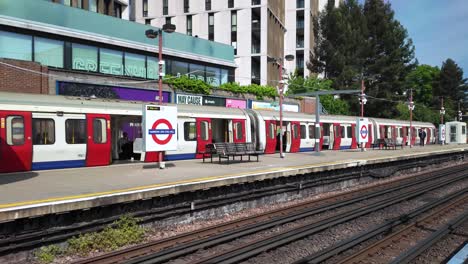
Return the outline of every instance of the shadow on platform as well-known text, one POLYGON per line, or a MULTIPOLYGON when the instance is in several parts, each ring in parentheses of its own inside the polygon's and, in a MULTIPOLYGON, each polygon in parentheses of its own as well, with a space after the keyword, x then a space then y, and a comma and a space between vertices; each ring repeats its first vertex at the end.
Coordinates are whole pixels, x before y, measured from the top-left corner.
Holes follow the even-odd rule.
POLYGON ((38 176, 39 174, 35 172, 23 172, 19 173, 15 173, 1 174, 0 172, 0 185, 3 185, 15 182, 17 182, 30 179, 38 176))

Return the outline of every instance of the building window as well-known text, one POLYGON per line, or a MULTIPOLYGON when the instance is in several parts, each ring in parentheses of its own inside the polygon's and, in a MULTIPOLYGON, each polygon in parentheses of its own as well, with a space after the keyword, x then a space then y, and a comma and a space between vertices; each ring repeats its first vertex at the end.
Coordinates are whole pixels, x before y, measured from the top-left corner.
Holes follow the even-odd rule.
POLYGON ((233 8, 234 6, 234 0, 228 0, 228 8, 233 8))
POLYGON ((71 0, 61 0, 61 3, 68 6, 71 6, 71 0))
POLYGON ((34 60, 44 65, 61 68, 63 68, 64 64, 64 42, 62 41, 52 40, 43 38, 35 37, 34 40, 34 60))
POLYGON ((260 5, 261 4, 261 0, 252 0, 252 5, 260 5))
POLYGON ((169 17, 166 17, 165 20, 165 24, 171 24, 171 19, 173 18, 169 17))
POLYGON ((304 8, 304 0, 296 0, 296 5, 297 7, 295 8, 304 8))
POLYGON ((143 17, 147 17, 148 15, 148 0, 143 0, 143 17))
POLYGON ((192 36, 192 15, 188 15, 187 18, 186 24, 187 30, 187 35, 192 36))
POLYGON ((106 74, 119 75, 123 75, 123 68, 122 61, 123 57, 123 53, 124 52, 107 49, 100 49, 100 72, 106 74))
POLYGON ((189 77, 190 79, 194 79, 201 80, 205 82, 205 67, 204 65, 194 64, 189 64, 189 77))
POLYGON ((0 31, 0 58, 7 58, 21 60, 25 60, 32 61, 32 37, 30 36, 2 31, 0 31))
POLYGON ((146 78, 146 74, 145 57, 144 55, 141 55, 129 53, 125 53, 125 75, 135 77, 146 78))
POLYGON ((84 119, 67 119, 65 123, 65 129, 66 143, 69 144, 85 144, 86 136, 86 120, 84 119))
POLYGON ((302 14, 297 14, 296 23, 297 30, 298 29, 304 29, 304 15, 302 14))
MULTIPOLYGON (((154 57, 147 57, 147 78, 150 79, 158 79, 159 73, 158 75, 159 69, 159 59, 154 57)), ((163 69, 164 71, 164 66, 163 69)))
POLYGON ((221 76, 220 75, 220 69, 218 68, 210 67, 206 67, 206 82, 212 86, 215 87, 219 87, 220 83, 221 76))
POLYGON ((24 118, 21 116, 7 116, 6 121, 6 143, 9 145, 23 145, 25 141, 25 139, 24 118))
POLYGON ((118 18, 122 18, 122 5, 118 4, 119 3, 114 2, 114 16, 118 18))
POLYGON ((210 13, 208 19, 209 20, 208 27, 208 34, 209 32, 208 38, 210 41, 214 41, 214 13, 210 13))
POLYGON ((168 15, 168 0, 163 0, 163 15, 168 15))
POLYGON ((184 62, 177 61, 173 61, 172 66, 171 73, 172 75, 177 76, 186 75, 188 72, 188 63, 184 62))
POLYGON ((205 0, 205 9, 206 11, 210 11, 211 9, 211 0, 205 0))
POLYGON ((93 12, 97 12, 98 10, 98 0, 87 0, 89 1, 88 4, 88 10, 93 12))
POLYGON ((97 144, 100 144, 107 143, 107 139, 106 120, 104 119, 98 118, 94 118, 93 121, 93 142, 97 144))
POLYGON ((72 69, 77 70, 96 72, 98 68, 98 48, 90 46, 72 43, 72 69))
POLYGON ((147 25, 151 25, 151 19, 145 19, 145 24, 147 25))
POLYGON ((188 13, 189 11, 189 0, 184 0, 184 13, 188 13))
POLYGON ((237 11, 232 11, 231 14, 231 44, 234 48, 234 55, 237 55, 237 11))
POLYGON ((33 145, 51 145, 55 143, 55 124, 53 119, 33 119, 32 123, 33 131, 33 145))
POLYGON ((297 40, 296 47, 299 48, 304 48, 304 36, 302 35, 297 35, 297 40))

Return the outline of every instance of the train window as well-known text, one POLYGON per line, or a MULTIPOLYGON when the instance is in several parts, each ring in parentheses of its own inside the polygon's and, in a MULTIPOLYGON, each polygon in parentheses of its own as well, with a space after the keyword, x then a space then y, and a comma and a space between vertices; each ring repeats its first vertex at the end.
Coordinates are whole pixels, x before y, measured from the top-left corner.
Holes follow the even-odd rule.
POLYGON ((97 144, 107 143, 107 139, 106 120, 107 119, 98 118, 94 118, 93 121, 93 142, 97 144))
POLYGON ((340 126, 340 132, 341 138, 345 138, 346 137, 345 132, 345 127, 344 126, 340 126))
POLYGON ((55 124, 53 119, 34 118, 32 122, 33 128, 33 144, 36 145, 51 145, 55 143, 55 124))
POLYGON ((352 138, 352 128, 353 127, 349 126, 345 129, 347 129, 347 138, 352 138))
POLYGON ((309 125, 309 139, 311 139, 315 138, 315 126, 313 125, 309 125))
POLYGON ((275 124, 271 123, 269 123, 269 138, 271 139, 275 139, 276 135, 275 130, 275 124))
POLYGON ((23 145, 25 141, 24 121, 23 117, 19 116, 8 116, 6 119, 6 141, 8 145, 23 145))
POLYGON ((466 127, 464 126, 462 126, 462 135, 465 135, 466 133, 466 127))
POLYGON ((306 139, 306 125, 301 125, 300 128, 301 134, 300 132, 301 136, 301 139, 306 139))
POLYGON ((201 122, 200 123, 200 131, 201 129, 200 134, 201 140, 203 140, 205 141, 209 139, 209 130, 208 132, 209 123, 207 121, 203 121, 201 122))
POLYGON ((293 138, 295 139, 299 138, 299 128, 297 124, 294 124, 293 127, 293 138))
POLYGON ((330 136, 330 124, 323 124, 322 131, 323 136, 330 136))
POLYGON ((194 122, 184 122, 184 140, 187 141, 196 141, 196 123, 194 122))
POLYGON ((243 138, 243 134, 242 123, 240 122, 235 122, 234 124, 234 128, 236 140, 242 140, 243 138))
POLYGON ((66 143, 69 144, 85 144, 86 142, 86 120, 84 119, 67 119, 65 123, 65 127, 66 143))

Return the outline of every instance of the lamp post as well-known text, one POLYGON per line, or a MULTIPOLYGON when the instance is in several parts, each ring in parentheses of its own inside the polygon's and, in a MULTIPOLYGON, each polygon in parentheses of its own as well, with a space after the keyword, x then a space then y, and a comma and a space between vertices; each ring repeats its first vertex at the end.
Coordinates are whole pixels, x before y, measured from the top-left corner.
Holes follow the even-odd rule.
POLYGON ((412 118, 412 113, 414 109, 415 106, 413 101, 412 92, 412 87, 410 90, 410 95, 408 107, 410 111, 410 132, 408 133, 409 137, 409 143, 411 149, 412 147, 412 139, 413 135, 412 118))
POLYGON ((460 121, 462 121, 462 116, 463 116, 460 106, 461 102, 459 100, 458 105, 458 121, 462 122, 460 121))
POLYGON ((440 114, 441 122, 439 123, 444 124, 444 118, 445 112, 444 103, 444 99, 445 98, 441 97, 441 105, 440 114))
POLYGON ((285 58, 273 58, 269 57, 267 60, 277 63, 279 67, 279 76, 278 87, 279 99, 280 131, 280 158, 284 158, 285 156, 283 152, 283 101, 284 87, 285 79, 288 77, 284 78, 283 73, 283 69, 284 59, 287 61, 291 61, 294 59, 294 55, 286 55, 285 58))
MULTIPOLYGON (((163 103, 162 88, 163 85, 162 80, 164 62, 162 59, 163 34, 163 32, 169 33, 173 33, 175 31, 176 27, 175 25, 169 23, 164 25, 163 26, 163 27, 156 30, 150 29, 145 31, 145 34, 148 38, 153 39, 159 36, 158 49, 158 75, 159 97, 159 102, 160 106, 163 103)), ((161 150, 159 153, 159 166, 162 170, 165 166, 163 161, 162 152, 161 150)))

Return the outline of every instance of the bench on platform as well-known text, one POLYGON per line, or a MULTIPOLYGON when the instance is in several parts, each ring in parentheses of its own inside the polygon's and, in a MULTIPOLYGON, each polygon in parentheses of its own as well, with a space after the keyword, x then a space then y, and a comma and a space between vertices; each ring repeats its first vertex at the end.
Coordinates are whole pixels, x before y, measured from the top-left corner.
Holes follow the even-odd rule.
POLYGON ((256 150, 254 143, 248 142, 250 143, 232 143, 226 142, 222 143, 214 143, 215 152, 211 155, 218 155, 219 163, 221 163, 221 159, 227 159, 227 163, 229 163, 231 156, 233 161, 236 157, 240 157, 241 162, 243 160, 243 156, 249 156, 249 162, 251 156, 257 156, 257 163, 259 160, 259 155, 263 154, 263 150, 256 150))

